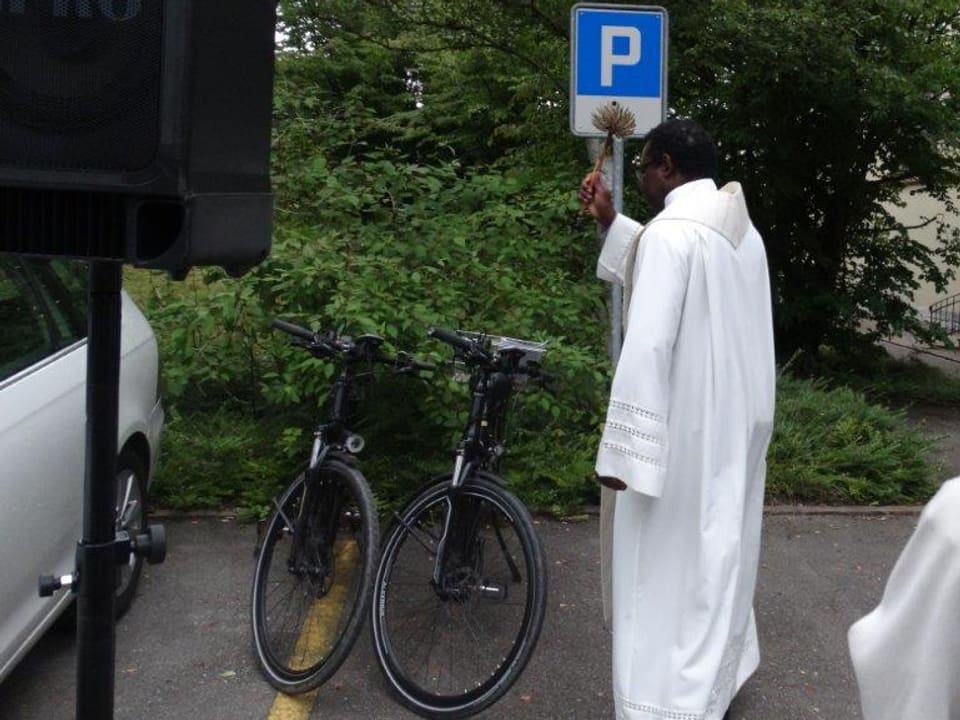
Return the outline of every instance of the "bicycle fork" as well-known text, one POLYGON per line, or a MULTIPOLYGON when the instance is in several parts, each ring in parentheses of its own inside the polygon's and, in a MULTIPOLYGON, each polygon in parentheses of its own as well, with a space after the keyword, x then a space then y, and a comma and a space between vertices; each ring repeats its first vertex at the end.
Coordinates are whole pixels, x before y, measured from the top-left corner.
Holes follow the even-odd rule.
MULTIPOLYGON (((437 548, 432 578, 431 582, 436 592, 446 599, 465 601, 473 590, 477 591, 482 599, 505 600, 508 594, 506 584, 495 582, 482 576, 484 568, 484 541, 480 534, 482 517, 479 506, 470 502, 460 493, 462 478, 461 482, 453 485, 444 501, 446 506, 443 529, 437 548), (451 557, 458 560, 456 566, 450 564, 451 557)), ((519 578, 519 571, 509 553, 499 527, 494 527, 498 543, 506 558, 516 582, 519 578)), ((455 471, 462 471, 462 462, 458 462, 455 471)), ((458 455, 458 461, 462 461, 462 455, 458 455)))
POLYGON ((305 472, 298 510, 295 518, 287 517, 279 503, 275 502, 277 509, 284 521, 284 526, 291 531, 293 536, 287 566, 289 571, 299 575, 305 573, 321 578, 321 588, 325 585, 323 579, 332 572, 328 559, 318 556, 314 558, 308 543, 317 541, 317 532, 311 532, 311 522, 317 523, 323 541, 321 547, 327 546, 336 529, 328 527, 331 523, 335 523, 339 510, 335 489, 321 479, 320 468, 330 448, 324 440, 324 434, 321 429, 315 433, 308 467, 305 472), (316 510, 323 508, 326 512, 322 518, 318 517, 316 510))

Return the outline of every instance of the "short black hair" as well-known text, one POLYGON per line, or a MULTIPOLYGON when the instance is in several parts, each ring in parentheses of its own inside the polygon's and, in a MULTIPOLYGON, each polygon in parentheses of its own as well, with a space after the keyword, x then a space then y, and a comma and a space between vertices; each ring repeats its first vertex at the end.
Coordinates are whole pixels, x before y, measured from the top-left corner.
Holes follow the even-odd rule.
POLYGON ((671 119, 660 124, 651 130, 645 139, 648 147, 648 158, 657 162, 666 154, 670 155, 676 168, 689 179, 716 178, 717 170, 717 149, 712 137, 700 124, 691 119, 671 119))

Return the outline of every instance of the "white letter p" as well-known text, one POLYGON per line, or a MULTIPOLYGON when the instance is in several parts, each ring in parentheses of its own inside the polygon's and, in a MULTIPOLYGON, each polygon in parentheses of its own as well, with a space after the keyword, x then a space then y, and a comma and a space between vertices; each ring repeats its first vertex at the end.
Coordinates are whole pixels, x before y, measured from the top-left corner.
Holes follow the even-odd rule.
POLYGON ((641 36, 638 28, 630 26, 601 26, 601 86, 613 86, 613 66, 618 65, 633 65, 640 61, 641 55, 641 36), (627 54, 619 55, 614 53, 614 38, 626 38, 628 42, 628 50, 627 54))

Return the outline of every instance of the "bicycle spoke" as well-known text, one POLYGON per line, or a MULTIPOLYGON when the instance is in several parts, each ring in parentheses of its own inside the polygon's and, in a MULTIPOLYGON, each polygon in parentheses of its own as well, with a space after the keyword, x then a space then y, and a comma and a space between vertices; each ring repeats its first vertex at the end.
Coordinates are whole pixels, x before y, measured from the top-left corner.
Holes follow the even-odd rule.
POLYGON ((441 534, 440 532, 433 533, 419 525, 414 526, 405 521, 399 514, 394 513, 395 519, 407 530, 408 536, 412 538, 417 542, 429 553, 435 553, 440 540, 441 534), (424 538, 428 538, 432 543, 430 543, 424 538))
POLYGON ((275 498, 272 502, 276 511, 284 521, 284 531, 292 537, 294 533, 294 525, 275 498))

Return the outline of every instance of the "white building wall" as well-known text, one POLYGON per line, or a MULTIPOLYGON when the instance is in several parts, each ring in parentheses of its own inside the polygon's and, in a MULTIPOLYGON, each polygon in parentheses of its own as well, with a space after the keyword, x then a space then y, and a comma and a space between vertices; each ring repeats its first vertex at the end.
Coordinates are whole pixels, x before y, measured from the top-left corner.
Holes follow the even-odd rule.
MULTIPOLYGON (((960 227, 960 214, 949 213, 943 203, 923 193, 911 194, 911 189, 906 189, 902 196, 907 205, 903 208, 887 207, 895 218, 909 228, 920 225, 933 216, 943 217, 951 227, 960 227)), ((929 306, 934 303, 947 297, 960 294, 960 278, 954 278, 944 292, 938 293, 931 284, 922 284, 915 292, 913 304, 923 318, 928 317, 929 306)), ((936 222, 922 227, 918 227, 909 231, 912 238, 923 243, 932 249, 936 244, 936 222)), ((953 193, 953 201, 960 206, 960 191, 953 193)), ((960 268, 955 268, 959 276, 960 268)))

